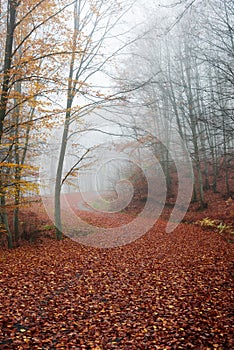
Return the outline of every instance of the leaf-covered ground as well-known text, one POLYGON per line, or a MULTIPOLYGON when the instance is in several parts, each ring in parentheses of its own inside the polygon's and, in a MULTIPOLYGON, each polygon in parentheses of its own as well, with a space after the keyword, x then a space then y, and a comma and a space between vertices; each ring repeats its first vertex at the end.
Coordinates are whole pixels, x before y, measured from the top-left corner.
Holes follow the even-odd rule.
POLYGON ((180 224, 172 234, 165 234, 165 223, 159 220, 154 228, 141 238, 128 245, 111 249, 98 249, 85 247, 67 238, 60 242, 47 238, 30 245, 25 245, 11 251, 4 250, 0 251, 0 295, 1 299, 0 320, 0 349, 148 349, 234 349, 233 330, 233 257, 233 244, 228 243, 219 233, 189 224, 180 224))

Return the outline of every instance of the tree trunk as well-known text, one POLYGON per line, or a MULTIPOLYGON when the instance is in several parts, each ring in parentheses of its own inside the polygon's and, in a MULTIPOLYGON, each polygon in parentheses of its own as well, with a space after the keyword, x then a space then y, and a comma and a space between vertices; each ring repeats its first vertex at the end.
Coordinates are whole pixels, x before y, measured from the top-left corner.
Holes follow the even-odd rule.
POLYGON ((14 35, 15 26, 16 18, 16 10, 17 6, 16 1, 10 0, 8 0, 7 23, 7 30, 5 48, 4 66, 3 71, 3 79, 1 95, 0 104, 0 142, 1 144, 3 130, 3 126, 4 120, 6 116, 6 111, 8 99, 9 86, 10 80, 10 71, 12 60, 13 41, 14 35))
POLYGON ((62 238, 62 232, 61 211, 61 195, 62 179, 62 175, 63 167, 66 151, 68 134, 69 130, 69 123, 70 111, 67 111, 64 127, 61 146, 58 163, 56 176, 55 185, 55 193, 54 212, 54 216, 56 231, 56 238, 59 240, 63 239, 62 238))
POLYGON ((73 35, 72 52, 69 70, 68 86, 67 91, 67 98, 66 113, 63 131, 61 147, 59 155, 59 159, 57 169, 55 182, 54 215, 55 224, 56 230, 56 238, 60 241, 62 238, 62 232, 61 209, 61 198, 62 176, 63 168, 66 151, 69 129, 72 105, 75 94, 74 92, 76 85, 75 81, 73 86, 74 62, 75 64, 77 42, 79 22, 78 17, 80 9, 78 6, 78 0, 76 0, 74 4, 74 28, 73 35))

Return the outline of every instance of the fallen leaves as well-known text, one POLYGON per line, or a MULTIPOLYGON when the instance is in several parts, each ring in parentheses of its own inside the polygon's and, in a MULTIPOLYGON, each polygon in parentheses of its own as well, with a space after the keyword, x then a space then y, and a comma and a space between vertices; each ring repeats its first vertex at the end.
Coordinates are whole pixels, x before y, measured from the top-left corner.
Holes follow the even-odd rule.
POLYGON ((45 239, 43 244, 28 245, 14 250, 1 252, 1 269, 0 349, 159 349, 233 349, 233 282, 232 269, 233 253, 232 246, 215 233, 211 232, 207 235, 202 228, 192 225, 180 224, 173 234, 165 234, 165 223, 159 220, 155 227, 142 238, 128 245, 111 249, 101 249, 84 247, 68 239, 61 242, 45 239))

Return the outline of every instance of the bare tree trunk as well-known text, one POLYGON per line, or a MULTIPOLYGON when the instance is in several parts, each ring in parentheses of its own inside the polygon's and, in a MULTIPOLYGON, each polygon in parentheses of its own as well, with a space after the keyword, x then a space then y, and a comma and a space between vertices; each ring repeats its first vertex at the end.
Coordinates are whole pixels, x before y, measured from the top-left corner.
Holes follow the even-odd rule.
MULTIPOLYGON (((7 30, 5 46, 5 52, 3 70, 3 79, 1 92, 0 103, 0 144, 2 143, 3 129, 4 122, 6 115, 7 104, 8 100, 8 96, 10 85, 10 71, 12 60, 13 41, 14 35, 15 26, 16 18, 16 9, 18 5, 16 1, 8 0, 7 8, 7 30)), ((8 242, 8 247, 11 248, 13 247, 12 234, 9 227, 7 213, 5 207, 6 203, 5 192, 3 186, 2 179, 3 173, 2 175, 2 170, 0 167, 0 206, 2 221, 4 225, 7 232, 8 242)), ((0 158, 0 162, 2 161, 0 158)))
MULTIPOLYGON (((16 168, 15 169, 15 187, 14 204, 13 225, 14 236, 16 246, 19 242, 19 213, 20 193, 21 191, 20 188, 21 171, 20 167, 19 146, 19 124, 20 104, 18 103, 18 99, 15 99, 15 113, 14 111, 15 119, 15 126, 14 149, 15 164, 17 164, 16 168)), ((20 82, 16 84, 15 89, 16 91, 19 95, 20 97, 21 91, 21 84, 20 82)))
POLYGON ((10 71, 12 60, 13 41, 15 28, 16 16, 16 9, 18 5, 16 1, 12 0, 8 0, 7 23, 7 30, 5 48, 4 66, 3 71, 3 79, 1 95, 0 102, 0 142, 1 144, 3 130, 3 126, 4 120, 6 116, 6 111, 8 98, 8 94, 10 85, 10 71))
POLYGON ((225 120, 223 116, 222 125, 223 137, 224 145, 223 143, 224 151, 223 149, 224 155, 223 153, 224 159, 224 163, 225 179, 226 190, 226 194, 229 198, 230 194, 230 191, 229 176, 228 156, 227 149, 227 138, 226 131, 225 120))
POLYGON ((58 164, 57 169, 55 184, 55 190, 54 217, 56 229, 56 238, 59 240, 63 239, 62 238, 62 232, 61 211, 61 197, 62 177, 63 167, 66 151, 67 145, 67 141, 69 129, 69 124, 70 112, 68 111, 66 115, 62 139, 61 147, 60 151, 58 164))
POLYGON ((5 231, 6 229, 7 236, 8 248, 11 249, 13 248, 13 238, 12 233, 9 226, 8 217, 6 210, 6 206, 5 195, 3 192, 2 193, 0 188, 0 210, 1 208, 0 215, 0 221, 4 226, 5 231))
POLYGON ((64 125, 62 139, 61 147, 59 155, 59 159, 57 169, 55 182, 54 215, 55 224, 56 230, 56 238, 61 241, 62 237, 62 233, 61 210, 61 198, 62 176, 63 168, 65 156, 66 152, 70 121, 71 115, 71 109, 74 97, 74 88, 72 78, 73 80, 74 67, 76 55, 77 39, 78 35, 79 21, 79 17, 78 19, 80 9, 78 5, 78 0, 76 0, 74 4, 74 28, 73 37, 72 52, 70 64, 67 93, 67 100, 65 120, 64 125))

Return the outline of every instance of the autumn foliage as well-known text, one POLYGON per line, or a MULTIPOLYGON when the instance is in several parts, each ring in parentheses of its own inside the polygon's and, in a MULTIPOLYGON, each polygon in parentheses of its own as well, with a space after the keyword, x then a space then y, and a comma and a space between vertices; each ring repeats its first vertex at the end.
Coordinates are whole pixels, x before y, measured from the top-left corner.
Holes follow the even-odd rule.
MULTIPOLYGON (((233 335, 233 248, 230 236, 214 227, 198 224, 208 216, 211 223, 214 218, 230 224, 231 217, 234 205, 232 200, 226 200, 220 195, 207 192, 206 197, 209 201, 209 208, 202 212, 193 203, 185 218, 185 222, 180 224, 171 235, 164 232, 170 208, 165 207, 162 217, 148 233, 136 241, 125 246, 109 249, 97 249, 83 246, 67 238, 62 241, 54 241, 54 230, 45 213, 42 204, 35 202, 24 213, 28 218, 28 230, 36 235, 36 241, 32 243, 22 242, 20 247, 12 251, 4 250, 0 251, 0 279, 1 283, 0 338, 1 349, 167 349, 232 349, 234 344, 233 335), (40 213, 40 217, 34 213, 40 213)), ((137 201, 131 210, 111 216, 107 214, 92 214, 82 211, 76 213, 95 226, 113 227, 131 220, 137 201)))
POLYGON ((1 286, 0 339, 1 349, 163 349, 231 349, 233 345, 233 315, 232 311, 233 297, 233 250, 231 245, 216 232, 208 231, 194 225, 182 224, 171 234, 165 234, 165 223, 160 221, 144 237, 126 246, 104 250, 85 247, 68 239, 59 242, 47 238, 33 245, 25 245, 13 251, 1 251, 1 286))
MULTIPOLYGON (((0 48, 3 53, 0 60, 0 308, 0 349, 5 350, 46 350, 65 349, 104 350, 110 349, 135 350, 176 350, 180 349, 229 350, 234 349, 233 326, 234 199, 233 150, 231 103, 228 96, 232 86, 231 54, 224 50, 229 62, 218 54, 215 62, 207 51, 202 58, 207 65, 194 61, 194 51, 190 50, 191 37, 187 37, 180 53, 185 54, 187 62, 180 56, 171 55, 177 70, 181 69, 182 79, 171 79, 170 62, 162 61, 160 70, 165 66, 170 79, 158 81, 158 73, 146 83, 134 78, 128 82, 127 74, 116 89, 116 78, 111 91, 105 86, 100 87, 99 76, 111 78, 112 72, 105 64, 111 62, 117 66, 116 54, 126 47, 121 33, 111 33, 114 27, 131 6, 124 8, 125 1, 85 0, 39 0, 21 1, 0 2, 0 48), (132 200, 127 207, 115 213, 93 212, 79 208, 75 193, 64 194, 62 186, 69 176, 79 176, 80 163, 89 152, 89 148, 81 155, 74 146, 73 150, 78 159, 66 172, 64 163, 69 150, 67 144, 71 136, 93 126, 82 118, 100 111, 100 107, 119 102, 124 112, 127 105, 137 101, 149 109, 140 124, 133 118, 133 126, 117 125, 126 129, 131 137, 144 148, 152 148, 162 165, 167 185, 166 202, 160 218, 149 231, 131 243, 113 248, 101 249, 83 245, 65 236, 61 222, 63 198, 69 199, 73 214, 94 226, 108 228, 119 227, 132 221, 143 209, 148 195, 147 180, 141 169, 134 170, 129 176, 134 192, 132 200), (194 195, 184 219, 171 234, 166 233, 166 226, 178 193, 178 174, 165 146, 161 147, 150 135, 143 135, 141 125, 147 123, 148 116, 165 129, 164 121, 170 118, 170 113, 175 116, 178 129, 187 146, 192 143, 192 148, 188 150, 194 170, 194 195), (41 153, 53 157, 44 145, 53 128, 59 125, 63 127, 62 139, 54 144, 58 163, 55 173, 54 223, 49 219, 38 193, 38 160, 41 153), (121 46, 110 52, 109 41, 113 37, 121 46), (146 88, 143 94, 129 96, 134 91, 139 92, 141 88, 146 88), (147 90, 153 86, 157 89, 150 95, 147 90), (209 80, 203 77, 205 71, 209 71, 209 80), (69 27, 73 15, 74 28, 69 27), (209 122, 212 115, 214 126, 209 122), (190 79, 194 75, 197 81, 190 79)), ((225 15, 222 19, 225 30, 213 26, 212 33, 218 37, 216 51, 229 43, 223 39, 224 32, 233 43, 232 29, 229 24, 231 1, 224 1, 225 15)), ((186 7, 187 1, 178 1, 174 5, 185 4, 185 10, 174 26, 195 2, 186 7)), ((83 227, 75 227, 74 235, 81 233, 83 227)), ((124 116, 129 120, 135 115, 130 113, 124 116)), ((56 168, 55 163, 48 162, 49 166, 56 168)), ((125 35, 130 36, 130 31, 124 29, 125 35)))

